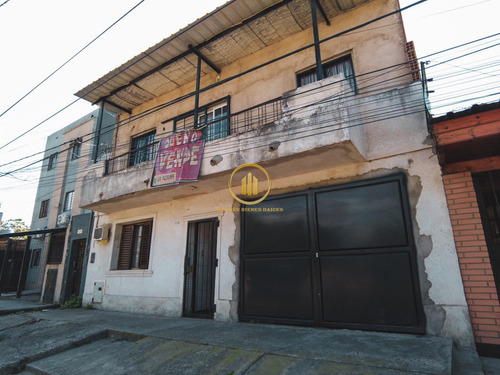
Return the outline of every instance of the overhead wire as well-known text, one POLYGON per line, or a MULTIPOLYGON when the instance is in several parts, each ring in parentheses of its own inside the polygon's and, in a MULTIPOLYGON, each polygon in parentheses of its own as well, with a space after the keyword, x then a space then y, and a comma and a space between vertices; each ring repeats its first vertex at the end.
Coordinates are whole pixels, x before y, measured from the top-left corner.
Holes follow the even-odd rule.
MULTIPOLYGON (((133 7, 99 34, 82 48, 51 73, 20 98, 14 103, 0 114, 0 118, 4 115, 49 79, 92 44, 114 26, 134 10, 141 4, 146 0, 141 0, 133 7)), ((75 103, 82 98, 78 98, 59 110, 55 113, 36 125, 4 144, 5 145, 0 146, 0 150, 4 148, 18 139, 30 132, 55 116, 75 103)))
MULTIPOLYGON (((147 115, 152 113, 151 109, 144 111, 147 113, 141 113, 141 115, 147 115)), ((491 36, 478 39, 479 40, 483 40, 487 38, 492 37, 499 34, 494 34, 491 36)), ((466 43, 465 43, 460 46, 462 46, 467 45, 474 42, 474 41, 466 43)), ((460 47, 458 46, 445 50, 448 51, 452 49, 460 47)), ((436 54, 432 54, 430 55, 422 57, 425 58, 429 56, 435 55, 436 54)), ((130 119, 126 119, 129 121, 130 121, 130 119)), ((9 172, 7 173, 11 173, 13 172, 9 172)), ((183 97, 182 99, 184 99, 183 97)), ((170 104, 172 104, 171 102, 170 104)))

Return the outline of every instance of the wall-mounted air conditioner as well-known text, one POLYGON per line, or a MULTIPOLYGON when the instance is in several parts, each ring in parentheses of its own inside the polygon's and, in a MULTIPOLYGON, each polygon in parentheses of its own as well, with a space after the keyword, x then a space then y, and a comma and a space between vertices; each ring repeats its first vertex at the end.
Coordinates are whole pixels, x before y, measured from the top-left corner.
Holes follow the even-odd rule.
POLYGON ((70 218, 70 214, 68 213, 63 213, 59 215, 58 214, 57 221, 57 225, 65 225, 69 224, 70 218))
POLYGON ((101 241, 107 241, 109 237, 109 234, 111 225, 109 224, 104 224, 101 226, 97 227, 94 231, 94 237, 93 235, 94 240, 101 241))

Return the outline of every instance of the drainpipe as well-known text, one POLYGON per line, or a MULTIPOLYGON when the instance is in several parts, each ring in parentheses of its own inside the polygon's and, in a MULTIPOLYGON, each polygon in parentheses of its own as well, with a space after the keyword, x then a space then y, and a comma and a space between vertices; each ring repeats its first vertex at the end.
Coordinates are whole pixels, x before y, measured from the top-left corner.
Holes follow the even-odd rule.
POLYGON ((319 40, 318 24, 317 19, 316 0, 310 0, 310 4, 312 16, 312 21, 314 40, 314 45, 316 61, 316 72, 318 81, 323 79, 323 71, 321 61, 321 56, 319 40))

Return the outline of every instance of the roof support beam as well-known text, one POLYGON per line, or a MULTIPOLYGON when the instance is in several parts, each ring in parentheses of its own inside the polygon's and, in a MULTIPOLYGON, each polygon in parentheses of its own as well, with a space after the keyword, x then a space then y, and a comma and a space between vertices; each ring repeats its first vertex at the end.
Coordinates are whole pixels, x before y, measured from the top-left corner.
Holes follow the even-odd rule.
POLYGON ((100 141, 102 125, 104 114, 104 108, 106 101, 103 100, 100 107, 98 117, 98 123, 96 131, 97 135, 96 136, 96 146, 94 146, 94 150, 93 159, 94 163, 97 163, 98 159, 98 152, 100 141))
POLYGON ((320 0, 315 0, 317 8, 318 9, 322 17, 328 26, 332 25, 331 24, 325 11, 320 2, 320 0))
POLYGON ((196 128, 198 124, 198 120, 199 100, 200 83, 201 75, 201 67, 202 57, 198 55, 197 67, 196 84, 195 98, 194 117, 194 128, 196 128))
POLYGON ((316 0, 310 0, 310 4, 312 16, 312 21, 314 41, 314 45, 316 61, 316 72, 318 81, 323 79, 323 72, 321 56, 318 27, 317 18, 316 0))
POLYGON ((191 45, 187 46, 189 47, 190 51, 194 53, 200 59, 204 62, 213 70, 217 73, 220 74, 221 72, 221 70, 213 63, 200 52, 194 47, 191 45))
MULTIPOLYGON (((282 0, 282 1, 265 9, 260 12, 236 25, 232 26, 209 39, 193 47, 197 50, 230 33, 244 25, 269 13, 289 3, 294 0, 282 0)), ((106 99, 114 95, 128 86, 137 82, 161 70, 167 66, 183 58, 193 52, 188 49, 188 50, 159 65, 159 66, 131 80, 130 82, 115 89, 105 96, 100 98, 91 104, 95 104, 104 99, 106 99)), ((122 70, 124 70, 133 65, 133 63, 127 67, 122 70)), ((145 54, 143 58, 147 56, 145 54)))
POLYGON ((129 114, 129 116, 132 112, 131 110, 117 104, 113 102, 108 99, 103 99, 102 102, 105 103, 106 103, 120 110, 129 114))

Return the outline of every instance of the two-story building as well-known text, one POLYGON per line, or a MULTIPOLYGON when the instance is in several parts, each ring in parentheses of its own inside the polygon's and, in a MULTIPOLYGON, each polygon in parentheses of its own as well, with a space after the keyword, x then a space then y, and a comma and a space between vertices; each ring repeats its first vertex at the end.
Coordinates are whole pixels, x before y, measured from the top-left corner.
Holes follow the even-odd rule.
POLYGON ((175 316, 207 317, 219 320, 265 322, 429 334, 451 337, 459 344, 472 345, 473 340, 439 165, 428 134, 424 96, 411 42, 407 44, 398 0, 231 0, 82 89, 77 95, 91 102, 114 106, 119 112, 111 159, 86 167, 80 207, 96 211, 96 240, 92 241, 83 302, 97 308, 175 316))

